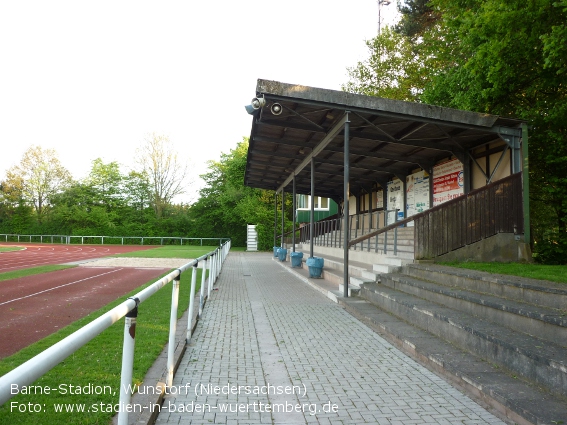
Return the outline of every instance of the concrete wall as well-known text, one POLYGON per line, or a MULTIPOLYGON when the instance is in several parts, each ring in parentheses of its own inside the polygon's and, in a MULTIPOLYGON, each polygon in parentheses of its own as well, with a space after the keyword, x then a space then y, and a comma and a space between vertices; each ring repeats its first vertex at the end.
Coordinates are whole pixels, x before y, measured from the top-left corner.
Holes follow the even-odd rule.
POLYGON ((440 256, 435 258, 435 262, 454 261, 498 262, 531 261, 531 254, 529 245, 515 239, 515 235, 510 233, 501 233, 491 237, 440 256))

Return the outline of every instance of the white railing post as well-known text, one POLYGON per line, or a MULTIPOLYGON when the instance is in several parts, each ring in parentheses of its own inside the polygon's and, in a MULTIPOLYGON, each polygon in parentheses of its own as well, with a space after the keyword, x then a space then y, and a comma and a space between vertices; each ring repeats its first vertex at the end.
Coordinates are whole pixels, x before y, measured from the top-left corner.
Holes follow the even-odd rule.
POLYGON ((203 259, 202 268, 201 284, 200 293, 199 311, 198 315, 200 319, 203 313, 204 301, 205 278, 206 275, 207 267, 207 258, 203 259))
POLYGON ((209 268, 209 275, 207 289, 207 297, 210 298, 211 293, 215 278, 215 274, 216 258, 215 252, 214 251, 211 257, 209 268))
POLYGON ((138 313, 139 298, 133 299, 136 303, 135 307, 127 313, 125 317, 124 336, 122 361, 121 380, 119 403, 118 425, 128 425, 128 420, 129 406, 132 394, 132 381, 134 357, 136 322, 138 313))
POLYGON ((181 270, 179 270, 179 275, 173 279, 172 286, 172 297, 170 319, 170 325, 168 349, 167 372, 167 379, 166 383, 167 387, 172 387, 173 383, 174 365, 175 343, 177 316, 180 284, 181 270))
POLYGON ((219 275, 221 261, 222 253, 222 248, 219 247, 216 252, 217 252, 216 258, 215 269, 215 283, 219 275))
POLYGON ((190 297, 188 311, 188 321, 187 332, 186 343, 189 343, 192 335, 192 323, 194 307, 195 289, 196 286, 197 270, 198 263, 193 266, 192 271, 191 286, 190 293, 190 297))

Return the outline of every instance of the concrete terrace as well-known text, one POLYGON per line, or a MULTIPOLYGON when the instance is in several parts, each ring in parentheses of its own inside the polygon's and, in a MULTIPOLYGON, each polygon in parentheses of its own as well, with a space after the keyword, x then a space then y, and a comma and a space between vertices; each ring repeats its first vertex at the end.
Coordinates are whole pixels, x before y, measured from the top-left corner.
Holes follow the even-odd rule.
POLYGON ((280 263, 269 253, 251 253, 231 252, 204 311, 195 333, 182 358, 173 383, 177 393, 166 396, 155 423, 162 424, 407 424, 499 424, 505 423, 457 389, 404 354, 326 295, 324 280, 309 279, 311 286, 301 270, 291 269, 289 262, 280 263))

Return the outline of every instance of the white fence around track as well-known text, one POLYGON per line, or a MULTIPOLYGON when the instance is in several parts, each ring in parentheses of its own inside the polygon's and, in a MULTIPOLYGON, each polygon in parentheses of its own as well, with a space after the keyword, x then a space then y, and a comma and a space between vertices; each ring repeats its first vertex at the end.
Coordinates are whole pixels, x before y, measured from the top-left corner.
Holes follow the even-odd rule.
POLYGON ((118 425, 127 425, 132 393, 128 390, 132 385, 136 321, 139 305, 168 283, 173 281, 170 320, 166 386, 171 387, 173 382, 175 339, 177 328, 177 318, 180 276, 184 272, 192 268, 191 288, 189 304, 187 334, 184 343, 188 343, 191 337, 198 263, 202 265, 201 285, 199 296, 198 318, 202 315, 206 297, 210 296, 212 288, 221 271, 225 259, 230 249, 231 243, 229 239, 218 248, 180 267, 123 302, 108 312, 104 314, 0 378, 0 406, 14 396, 11 391, 12 385, 18 385, 18 388, 31 384, 123 317, 125 317, 124 336, 118 421, 118 425), (208 269, 209 275, 208 279, 204 278, 208 269))
POLYGON ((134 236, 76 235, 33 235, 11 234, 0 234, 0 241, 22 243, 33 243, 31 242, 62 244, 118 244, 123 245, 125 244, 136 245, 196 245, 203 246, 203 242, 207 243, 211 241, 215 241, 211 245, 221 245, 229 239, 227 238, 203 238, 173 237, 151 236, 150 237, 134 236))

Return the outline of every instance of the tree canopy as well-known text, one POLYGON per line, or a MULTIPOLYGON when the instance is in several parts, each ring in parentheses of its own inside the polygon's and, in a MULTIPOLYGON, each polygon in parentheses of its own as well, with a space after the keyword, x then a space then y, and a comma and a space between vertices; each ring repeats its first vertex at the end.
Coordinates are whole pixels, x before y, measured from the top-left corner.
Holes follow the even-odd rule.
MULTIPOLYGON (((258 247, 263 250, 270 249, 273 245, 274 207, 274 192, 244 186, 244 178, 248 148, 248 140, 246 138, 228 153, 222 153, 219 161, 208 161, 209 171, 201 176, 205 183, 205 187, 200 192, 200 198, 191 208, 191 214, 197 225, 206 236, 223 237, 230 236, 235 246, 244 246, 246 239, 247 224, 255 224, 258 232, 258 247)), ((292 215, 290 201, 286 205, 287 222, 289 228, 292 215)), ((281 210, 281 205, 276 206, 281 210)))
POLYGON ((350 80, 343 88, 356 92, 518 118, 526 120, 529 126, 530 199, 534 241, 539 247, 548 246, 567 258, 567 121, 567 0, 556 1, 552 0, 430 0, 426 1, 407 1, 400 9, 403 15, 401 22, 392 31, 385 31, 377 38, 367 44, 370 48, 370 57, 349 71, 350 80))

